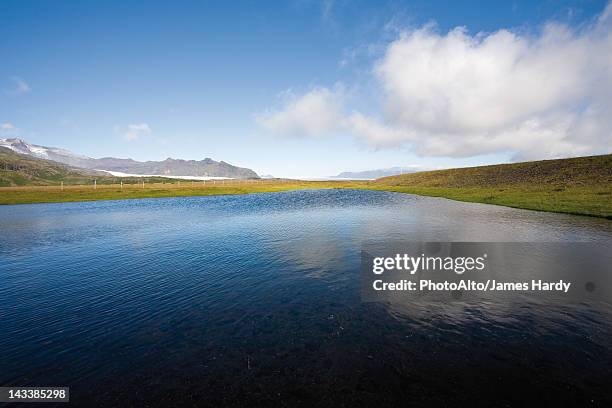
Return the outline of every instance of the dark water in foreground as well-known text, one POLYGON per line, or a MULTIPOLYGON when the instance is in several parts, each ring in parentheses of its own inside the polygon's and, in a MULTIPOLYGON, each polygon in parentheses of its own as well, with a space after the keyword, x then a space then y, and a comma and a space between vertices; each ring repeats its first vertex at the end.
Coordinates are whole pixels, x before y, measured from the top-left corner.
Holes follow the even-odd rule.
POLYGON ((417 302, 401 309, 382 303, 360 302, 359 262, 362 243, 392 240, 443 241, 594 241, 609 245, 612 241, 611 221, 380 192, 328 190, 235 196, 161 199, 0 207, 0 384, 71 386, 71 401, 78 404, 153 406, 195 405, 286 406, 482 405, 493 406, 610 406, 612 402, 612 307, 605 303, 551 304, 539 303, 497 304, 493 301, 446 304, 417 302))

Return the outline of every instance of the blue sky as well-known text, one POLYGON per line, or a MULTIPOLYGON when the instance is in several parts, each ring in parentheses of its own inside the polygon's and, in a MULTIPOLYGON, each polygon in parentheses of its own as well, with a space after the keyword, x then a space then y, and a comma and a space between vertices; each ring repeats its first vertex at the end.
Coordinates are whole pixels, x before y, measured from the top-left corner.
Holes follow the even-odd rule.
MULTIPOLYGON (((462 51, 477 64, 484 59, 503 60, 506 54, 518 61, 541 61, 544 56, 581 55, 580 43, 591 41, 585 48, 607 51, 608 28, 592 28, 606 9, 606 1, 470 1, 449 3, 444 1, 255 1, 243 2, 211 1, 139 2, 1 0, 0 5, 0 111, 1 137, 20 137, 32 143, 66 148, 92 157, 129 157, 139 160, 162 160, 168 157, 190 159, 214 158, 277 176, 318 177, 345 171, 401 166, 450 167, 597 152, 603 138, 584 131, 579 141, 571 140, 551 123, 568 123, 568 129, 609 128, 604 119, 575 119, 584 112, 596 112, 605 103, 588 84, 576 84, 573 78, 582 68, 557 73, 562 92, 509 117, 475 123, 456 121, 454 104, 440 109, 438 100, 451 101, 471 90, 440 85, 466 81, 465 69, 454 70, 446 82, 439 82, 448 72, 444 69, 423 81, 411 62, 439 56, 441 63, 430 65, 434 71, 462 51), (551 149, 521 148, 510 141, 551 137, 551 149), (550 47, 543 27, 552 20, 570 33, 571 41, 559 33, 550 47), (514 35, 510 47, 499 32, 504 28, 514 35), (422 119, 432 111, 436 120, 422 119), (428 87, 416 87, 421 79, 428 87), (463 34, 453 29, 465 26, 463 34), (329 110, 335 113, 322 121, 329 110)), ((524 82, 524 71, 537 78, 541 64, 534 62, 515 74, 524 82)), ((530 95, 521 94, 500 105, 500 110, 509 111, 530 95)), ((509 92, 492 87, 480 89, 482 100, 509 92)), ((507 69, 493 67, 490 82, 507 69)), ((597 60, 603 73, 609 65, 607 60, 597 60)), ((475 104, 475 112, 485 112, 475 104)))

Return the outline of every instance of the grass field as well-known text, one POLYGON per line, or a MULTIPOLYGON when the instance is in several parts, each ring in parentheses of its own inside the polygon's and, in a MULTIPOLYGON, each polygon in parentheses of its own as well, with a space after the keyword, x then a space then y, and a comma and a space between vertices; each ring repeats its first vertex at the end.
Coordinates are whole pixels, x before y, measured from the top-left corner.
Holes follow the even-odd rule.
POLYGON ((383 178, 367 184, 366 188, 448 198, 456 200, 500 205, 518 208, 612 218, 612 155, 595 156, 497 165, 423 172, 383 178))
POLYGON ((144 186, 136 179, 124 181, 123 189, 114 178, 107 178, 94 189, 93 185, 67 185, 62 188, 58 185, 32 186, 17 186, 0 188, 0 204, 12 204, 127 199, 141 198, 241 194, 323 188, 345 188, 379 190, 449 198, 454 200, 492 204, 527 209, 593 216, 612 219, 612 155, 498 165, 415 173, 384 178, 372 181, 309 181, 287 180, 247 180, 194 182, 163 179, 146 179, 144 186))

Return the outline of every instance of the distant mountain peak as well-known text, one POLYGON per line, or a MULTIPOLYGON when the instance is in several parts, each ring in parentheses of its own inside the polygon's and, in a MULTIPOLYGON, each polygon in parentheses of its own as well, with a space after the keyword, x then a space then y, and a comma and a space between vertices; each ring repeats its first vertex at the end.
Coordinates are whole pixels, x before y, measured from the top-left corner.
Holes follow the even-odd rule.
POLYGON ((0 144, 1 142, 10 143, 24 143, 24 141, 22 139, 18 138, 0 138, 0 144))

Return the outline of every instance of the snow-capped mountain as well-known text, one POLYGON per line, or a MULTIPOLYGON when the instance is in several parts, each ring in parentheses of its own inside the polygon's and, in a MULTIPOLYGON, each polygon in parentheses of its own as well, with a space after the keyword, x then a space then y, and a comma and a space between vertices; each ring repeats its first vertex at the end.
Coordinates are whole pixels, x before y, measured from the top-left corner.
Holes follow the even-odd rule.
MULTIPOLYGON (((18 153, 44 159, 51 160, 71 165, 78 165, 76 163, 90 159, 89 157, 77 155, 67 150, 63 149, 43 146, 31 144, 17 138, 9 138, 7 139, 0 139, 0 146, 10 149, 18 153)), ((85 166, 77 166, 81 168, 85 166)))
POLYGON ((207 158, 200 161, 175 159, 169 158, 162 161, 151 161, 141 162, 130 159, 123 159, 108 157, 97 159, 75 154, 67 150, 59 148, 42 146, 28 143, 18 138, 0 139, 0 147, 5 147, 19 153, 38 158, 50 160, 80 168, 137 175, 144 175, 203 177, 246 178, 259 178, 252 169, 237 167, 223 161, 217 161, 207 158))

